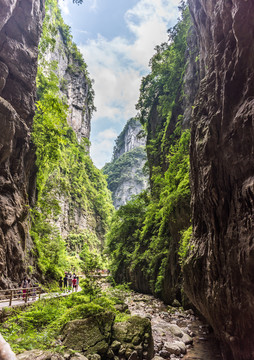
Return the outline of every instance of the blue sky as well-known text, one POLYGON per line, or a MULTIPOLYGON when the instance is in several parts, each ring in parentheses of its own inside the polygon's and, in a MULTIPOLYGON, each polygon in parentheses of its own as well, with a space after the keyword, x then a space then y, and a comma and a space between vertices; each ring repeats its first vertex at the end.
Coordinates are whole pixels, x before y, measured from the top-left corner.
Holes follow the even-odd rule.
POLYGON ((84 0, 83 6, 74 5, 71 0, 59 0, 60 5, 65 22, 71 26, 73 38, 84 56, 91 76, 94 80, 95 102, 97 110, 92 119, 91 144, 91 156, 96 166, 100 168, 111 159, 114 142, 129 118, 136 115, 135 105, 138 100, 141 78, 149 72, 149 61, 153 54, 155 46, 168 40, 167 29, 175 24, 178 16, 178 10, 179 0, 84 0))

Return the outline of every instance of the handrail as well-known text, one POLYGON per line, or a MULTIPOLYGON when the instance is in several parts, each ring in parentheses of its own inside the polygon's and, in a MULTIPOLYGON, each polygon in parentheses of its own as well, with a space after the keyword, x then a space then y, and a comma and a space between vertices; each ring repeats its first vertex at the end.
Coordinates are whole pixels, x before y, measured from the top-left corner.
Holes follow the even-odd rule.
POLYGON ((34 289, 38 289, 42 287, 38 286, 36 287, 22 288, 14 288, 10 289, 0 290, 0 292, 14 291, 21 290, 34 289))
POLYGON ((33 297, 35 300, 38 293, 39 297, 39 299, 40 299, 42 291, 41 287, 39 286, 36 287, 20 288, 9 289, 1 290, 0 289, 0 293, 3 293, 0 297, 4 297, 4 299, 0 299, 0 303, 2 302, 9 301, 9 307, 12 306, 12 301, 16 299, 23 299, 25 302, 26 304, 29 299, 29 297, 33 297))

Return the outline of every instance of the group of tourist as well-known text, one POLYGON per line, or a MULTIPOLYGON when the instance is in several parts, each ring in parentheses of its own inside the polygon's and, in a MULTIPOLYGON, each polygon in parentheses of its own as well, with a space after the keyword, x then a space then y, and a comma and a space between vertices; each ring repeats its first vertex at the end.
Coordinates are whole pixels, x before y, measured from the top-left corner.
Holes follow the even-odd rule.
POLYGON ((59 282, 59 286, 62 291, 62 287, 63 288, 70 291, 77 291, 79 286, 79 277, 74 274, 72 274, 69 272, 65 272, 65 274, 64 278, 60 277, 59 282))

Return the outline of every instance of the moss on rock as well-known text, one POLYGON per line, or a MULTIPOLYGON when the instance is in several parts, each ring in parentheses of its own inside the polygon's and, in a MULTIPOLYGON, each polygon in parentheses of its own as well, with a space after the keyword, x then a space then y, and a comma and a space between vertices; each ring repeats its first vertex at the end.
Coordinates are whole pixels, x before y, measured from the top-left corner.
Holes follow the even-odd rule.
POLYGON ((108 312, 104 313, 91 316, 86 319, 76 320, 71 321, 67 323, 63 330, 63 345, 70 349, 81 351, 86 354, 97 354, 104 355, 108 352, 109 345, 111 338, 111 331, 115 316, 113 312, 108 312))

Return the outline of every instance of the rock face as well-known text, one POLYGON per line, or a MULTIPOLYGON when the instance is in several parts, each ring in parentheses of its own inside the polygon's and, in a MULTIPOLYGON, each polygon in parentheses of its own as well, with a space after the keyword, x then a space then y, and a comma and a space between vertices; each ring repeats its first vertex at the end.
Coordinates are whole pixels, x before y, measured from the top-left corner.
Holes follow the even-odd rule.
MULTIPOLYGON (((84 70, 76 57, 75 45, 68 44, 68 40, 63 36, 64 32, 61 27, 57 27, 57 32, 53 36, 55 42, 53 48, 49 46, 43 55, 42 64, 46 61, 49 63, 54 62, 57 66, 56 72, 59 79, 60 79, 61 91, 66 98, 68 107, 68 122, 75 132, 79 141, 83 138, 90 139, 91 117, 88 101, 88 94, 90 85, 84 75, 84 70)), ((49 12, 50 18, 54 18, 52 14, 53 10, 49 4, 49 12)))
MULTIPOLYGON (((38 191, 38 199, 43 198, 43 203, 39 201, 36 205, 40 212, 45 218, 44 223, 49 222, 53 233, 58 234, 71 245, 67 247, 74 255, 81 251, 85 240, 90 235, 98 237, 100 245, 103 241, 106 224, 102 218, 109 216, 109 209, 104 213, 103 206, 109 199, 111 211, 113 207, 105 178, 93 165, 88 153, 88 142, 90 134, 90 128, 91 114, 94 108, 92 82, 89 77, 83 57, 72 40, 69 28, 63 21, 57 0, 46 0, 46 12, 41 39, 39 46, 38 89, 38 100, 45 104, 45 98, 54 94, 59 102, 66 105, 67 118, 62 119, 61 128, 66 130, 66 135, 62 135, 63 146, 59 147, 60 160, 54 163, 49 172, 44 185, 40 186, 40 174, 37 185, 38 189, 44 189, 42 194, 38 191), (79 238, 79 245, 75 249, 70 238, 74 236, 79 238), (51 204, 50 213, 44 206, 46 197, 46 202, 51 204), (96 204, 101 196, 102 200, 98 206, 96 204), (103 194, 99 195, 100 190, 103 194)), ((41 139, 40 126, 36 127, 42 119, 35 118, 34 139, 41 139)), ((45 171, 43 164, 38 163, 38 173, 45 171)), ((43 146, 39 143, 36 151, 40 153, 43 146)), ((58 121, 53 117, 53 128, 58 121)), ((44 235, 42 231, 38 236, 42 239, 44 235)), ((50 134, 49 141, 55 142, 50 134)), ((47 124, 45 131, 50 128, 47 124)))
POLYGON ((93 316, 86 319, 74 320, 68 323, 65 327, 63 331, 63 345, 70 349, 76 350, 82 352, 86 354, 98 354, 104 358, 106 357, 109 346, 111 335, 112 328, 115 316, 111 311, 106 313, 93 316))
POLYGON ((111 312, 107 312, 105 313, 99 314, 86 318, 86 319, 74 320, 66 324, 63 330, 63 344, 66 348, 74 350, 82 353, 90 359, 94 359, 96 355, 101 359, 107 360, 115 357, 121 359, 134 359, 138 360, 145 359, 150 360, 153 355, 153 341, 150 320, 138 316, 134 316, 124 322, 114 323, 115 315, 111 312))
POLYGON ((145 146, 146 142, 146 138, 140 135, 142 135, 142 129, 141 125, 138 120, 134 119, 136 118, 131 118, 127 123, 124 128, 120 135, 118 137, 116 141, 116 144, 114 149, 113 160, 117 160, 121 155, 134 149, 141 146, 145 146))
POLYGON ((254 349, 254 277, 253 211, 254 201, 254 170, 253 166, 254 142, 253 122, 254 116, 254 73, 253 64, 254 44, 253 40, 254 28, 254 4, 252 0, 212 1, 189 0, 191 10, 199 36, 200 46, 201 84, 194 111, 192 123, 191 156, 191 177, 193 229, 192 249, 184 269, 185 277, 185 289, 191 300, 213 327, 218 337, 222 340, 225 359, 246 360, 253 359, 254 349))
POLYGON ((0 126, 1 130, 0 141, 0 257, 0 287, 6 287, 11 285, 10 281, 19 281, 25 270, 25 260, 32 243, 28 233, 28 204, 32 201, 34 194, 34 157, 30 142, 30 130, 34 113, 35 81, 37 66, 38 45, 42 22, 44 7, 42 0, 0 0, 1 9, 0 34, 0 69, 1 73, 0 82, 0 126))
POLYGON ((133 316, 127 321, 114 324, 113 331, 113 337, 115 340, 115 342, 119 342, 121 345, 118 352, 118 356, 127 359, 134 359, 138 360, 145 359, 149 360, 152 359, 154 351, 153 346, 153 341, 151 327, 151 323, 148 319, 137 316, 133 316))
POLYGON ((130 200, 132 195, 137 195, 143 190, 147 188, 148 182, 147 176, 144 174, 143 169, 145 163, 147 159, 144 147, 146 139, 142 133, 142 127, 138 120, 132 118, 127 123, 120 135, 118 136, 114 150, 113 158, 112 162, 105 165, 103 171, 108 177, 107 181, 109 189, 112 191, 113 202, 116 209, 125 204, 130 200))

